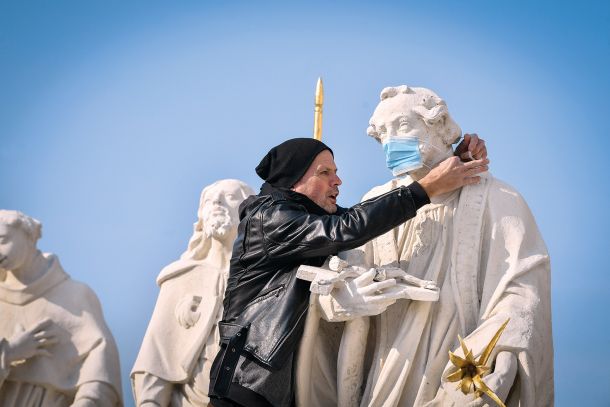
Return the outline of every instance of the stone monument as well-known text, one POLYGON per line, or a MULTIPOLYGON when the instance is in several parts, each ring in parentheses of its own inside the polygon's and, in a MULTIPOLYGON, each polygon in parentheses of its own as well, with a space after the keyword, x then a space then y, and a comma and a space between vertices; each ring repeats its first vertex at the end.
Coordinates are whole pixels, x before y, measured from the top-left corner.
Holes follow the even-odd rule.
POLYGON ((36 244, 41 235, 41 223, 18 211, 0 210, 0 407, 44 407, 91 406, 113 407, 122 405, 119 359, 115 342, 104 320, 100 304, 94 292, 86 285, 73 280, 65 273, 56 256, 38 251, 36 244))
MULTIPOLYGON (((363 267, 399 267, 414 277, 436 282, 441 291, 438 302, 427 302, 404 299, 389 303, 377 316, 365 317, 367 329, 347 330, 338 321, 362 318, 356 309, 333 314, 333 292, 328 296, 313 296, 308 326, 301 346, 297 376, 297 399, 299 405, 316 406, 349 405, 350 401, 361 406, 456 406, 494 404, 487 396, 475 399, 473 394, 465 395, 446 379, 457 370, 449 360, 448 351, 464 357, 457 338, 460 334, 475 356, 480 354, 501 325, 511 318, 490 356, 491 371, 483 380, 507 406, 549 406, 553 404, 553 351, 550 300, 550 263, 547 251, 530 210, 522 197, 515 189, 487 173, 482 176, 480 182, 436 199, 419 210, 416 217, 354 251, 341 256, 359 260, 363 267), (349 371, 347 386, 344 377, 339 387, 337 381, 342 372, 349 371), (309 321, 316 317, 324 319, 317 325, 309 321), (366 350, 363 357, 353 350, 366 350)), ((385 88, 381 93, 381 100, 370 120, 369 134, 384 145, 390 167, 396 168, 396 160, 406 163, 393 180, 373 189, 362 199, 368 199, 421 178, 433 167, 453 154, 452 145, 460 138, 461 130, 450 116, 445 102, 429 89, 400 86, 385 88), (421 155, 419 161, 409 154, 421 155)))
POLYGON ((219 181, 203 189, 200 199, 197 221, 187 249, 178 260, 165 267, 156 279, 160 289, 156 305, 131 375, 133 390, 137 406, 208 406, 209 371, 219 348, 220 339, 217 324, 222 315, 222 305, 233 245, 239 221, 238 208, 242 201, 255 191, 239 180, 228 179, 219 181))

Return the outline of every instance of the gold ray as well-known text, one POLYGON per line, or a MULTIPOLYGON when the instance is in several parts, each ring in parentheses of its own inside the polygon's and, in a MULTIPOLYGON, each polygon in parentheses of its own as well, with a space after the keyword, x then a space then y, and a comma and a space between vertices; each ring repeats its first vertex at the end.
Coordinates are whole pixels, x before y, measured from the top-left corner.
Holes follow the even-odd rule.
POLYGON ((464 359, 454 354, 450 351, 449 352, 449 358, 454 365, 459 368, 461 368, 468 365, 467 361, 464 359))
POLYGON ((488 395, 499 407, 506 407, 505 405, 499 397, 487 386, 479 376, 475 376, 473 379, 476 388, 481 391, 488 395))
POLYGON ((457 387, 461 388, 462 393, 466 395, 470 393, 473 382, 472 378, 470 376, 466 376, 464 377, 463 377, 459 386, 457 387))
POLYGON ((446 377, 446 380, 450 381, 448 382, 453 382, 461 380, 463 376, 463 372, 459 369, 458 370, 451 374, 446 377))
POLYGON ((479 359, 479 365, 486 365, 489 358, 503 331, 507 325, 511 318, 508 318, 501 326, 491 340, 481 355, 479 359))

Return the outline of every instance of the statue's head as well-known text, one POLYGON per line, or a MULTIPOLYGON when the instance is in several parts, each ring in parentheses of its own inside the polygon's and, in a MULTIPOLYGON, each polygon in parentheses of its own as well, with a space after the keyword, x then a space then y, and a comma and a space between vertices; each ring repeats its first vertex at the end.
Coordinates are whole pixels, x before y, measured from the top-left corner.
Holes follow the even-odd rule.
POLYGON ((232 179, 218 181, 202 190, 198 214, 198 218, 201 220, 206 237, 211 238, 215 238, 221 240, 235 235, 236 230, 239 219, 238 209, 240 204, 249 196, 254 194, 254 191, 246 184, 241 181, 232 179))
POLYGON ((230 247, 236 237, 239 220, 238 207, 248 196, 256 194, 248 185, 241 181, 233 179, 224 179, 216 182, 204 188, 201 193, 197 221, 194 225, 194 233, 190 240, 188 250, 181 257, 199 260, 203 259, 209 250, 211 239, 215 239, 230 247))
POLYGON ((430 168, 452 154, 452 149, 451 145, 457 141, 461 135, 461 129, 450 116, 445 101, 429 89, 402 85, 397 87, 388 87, 383 89, 380 95, 380 101, 369 121, 368 134, 385 145, 391 140, 417 140, 423 166, 430 168))
POLYGON ((17 270, 23 266, 27 261, 31 257, 37 252, 36 243, 40 239, 42 226, 39 221, 15 210, 0 210, 0 269, 9 270, 17 270))

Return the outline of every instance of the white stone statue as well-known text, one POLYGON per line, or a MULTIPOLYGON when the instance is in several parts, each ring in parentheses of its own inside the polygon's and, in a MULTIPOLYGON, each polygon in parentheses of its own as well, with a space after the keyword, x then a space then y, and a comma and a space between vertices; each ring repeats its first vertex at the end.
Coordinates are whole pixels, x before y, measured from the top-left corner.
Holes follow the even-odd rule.
POLYGON ((39 407, 94 406, 113 407, 122 405, 119 359, 115 342, 104 320, 100 304, 94 292, 86 285, 73 280, 63 270, 56 256, 38 251, 36 244, 41 235, 42 223, 18 211, 0 210, 0 407, 39 407))
MULTIPOLYGON (((343 329, 343 324, 325 322, 346 320, 346 310, 334 314, 335 300, 330 296, 312 296, 312 305, 300 351, 297 375, 297 401, 302 406, 359 405, 364 406, 457 406, 496 405, 486 396, 477 399, 471 394, 465 395, 446 377, 457 369, 449 362, 448 351, 464 356, 459 348, 458 335, 462 336, 476 357, 481 353, 503 322, 511 318, 490 358, 493 368, 483 381, 509 406, 553 406, 553 350, 550 301, 550 265, 548 253, 528 206, 516 190, 488 173, 482 176, 480 182, 436 199, 419 210, 416 217, 361 247, 342 256, 358 259, 364 267, 396 266, 421 279, 435 281, 441 290, 439 302, 427 302, 402 299, 387 302, 387 307, 376 316, 360 318, 357 308, 350 317, 362 321, 359 329, 343 329), (312 323, 316 317, 325 319, 312 323)), ((388 139, 414 138, 419 145, 423 166, 371 190, 363 199, 368 199, 421 178, 434 166, 453 154, 452 145, 460 138, 461 130, 449 115, 445 102, 429 89, 401 86, 383 89, 381 100, 370 120, 369 134, 385 145, 388 139)))
POLYGON ((156 279, 160 289, 156 305, 131 375, 133 390, 137 406, 208 406, 209 371, 219 348, 220 339, 217 325, 223 313, 222 305, 233 245, 239 221, 238 209, 243 200, 254 193, 249 186, 238 180, 228 179, 219 181, 203 189, 201 194, 197 221, 187 249, 178 260, 165 267, 156 279))

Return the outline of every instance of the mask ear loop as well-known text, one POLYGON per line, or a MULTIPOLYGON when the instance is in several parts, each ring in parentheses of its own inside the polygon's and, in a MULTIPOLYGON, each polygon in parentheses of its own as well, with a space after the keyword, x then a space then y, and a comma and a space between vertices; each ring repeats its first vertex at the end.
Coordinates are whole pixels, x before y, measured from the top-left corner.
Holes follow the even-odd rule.
MULTIPOLYGON (((424 145, 429 146, 435 149, 442 154, 445 152, 438 147, 426 141, 421 141, 421 144, 426 144, 424 145)), ((428 165, 424 163, 423 158, 421 161, 421 164, 425 167, 430 170, 434 169, 428 165)))

